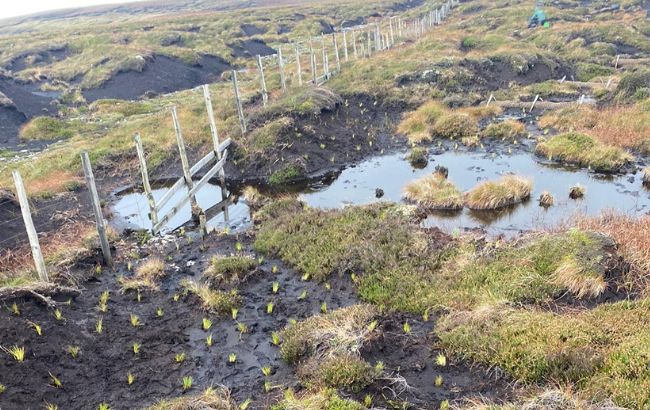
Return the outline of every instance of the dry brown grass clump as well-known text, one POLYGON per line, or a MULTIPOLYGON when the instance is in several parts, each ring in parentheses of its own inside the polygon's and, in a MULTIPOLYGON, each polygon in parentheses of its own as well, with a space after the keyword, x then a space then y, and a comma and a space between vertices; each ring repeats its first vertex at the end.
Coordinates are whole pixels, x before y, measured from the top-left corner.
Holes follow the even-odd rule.
POLYGON ((152 258, 137 266, 135 270, 135 275, 131 278, 123 280, 122 287, 122 291, 133 290, 157 290, 159 280, 165 275, 164 268, 165 266, 164 261, 158 258, 152 258))
POLYGON ((515 175, 506 175, 495 181, 485 181, 475 187, 466 194, 466 204, 470 209, 481 210, 495 209, 521 202, 530 197, 533 187, 533 183, 532 179, 515 175))
POLYGON ((163 400, 143 410, 238 410, 239 406, 234 401, 231 397, 230 390, 223 386, 216 388, 209 387, 203 393, 196 396, 187 396, 169 400, 163 400))
POLYGON ((432 130, 433 134, 437 137, 449 139, 460 139, 477 135, 479 132, 477 121, 467 114, 454 112, 443 116, 435 123, 432 130))
POLYGON ((541 392, 521 403, 514 403, 496 404, 492 402, 484 400, 470 400, 468 404, 463 406, 454 407, 455 410, 626 410, 625 408, 617 406, 609 399, 593 402, 587 402, 570 390, 560 390, 555 388, 541 392))
POLYGON ((311 358, 321 359, 340 355, 344 355, 353 350, 358 351, 368 339, 374 329, 371 324, 376 314, 376 308, 371 305, 356 305, 340 309, 328 314, 313 316, 295 325, 288 326, 280 333, 283 341, 281 348, 281 355, 284 361, 295 363, 308 354, 311 358))
POLYGON ((486 129, 484 134, 488 137, 504 140, 511 140, 519 138, 525 136, 525 125, 521 122, 514 120, 508 120, 503 122, 490 124, 486 129))
POLYGON ((429 141, 432 139, 431 134, 431 129, 437 120, 447 112, 447 109, 441 105, 438 101, 433 100, 426 103, 410 114, 400 123, 397 129, 397 133, 408 137, 409 141, 413 143, 418 143, 424 141, 429 141))
POLYGON ((620 213, 613 210, 608 210, 597 216, 582 216, 572 219, 572 225, 578 229, 596 231, 604 234, 613 238, 618 245, 618 250, 625 260, 633 265, 641 271, 647 272, 650 268, 650 243, 648 240, 648 232, 650 232, 650 216, 646 215, 635 217, 620 213))
POLYGON ((539 202, 540 206, 547 208, 553 206, 554 202, 554 198, 550 193, 549 191, 545 191, 540 195, 539 202))
POLYGON ((585 297, 592 298, 599 296, 607 289, 607 283, 601 273, 589 270, 573 258, 566 258, 556 270, 554 274, 555 278, 554 283, 560 287, 564 287, 571 293, 580 299, 585 297))
POLYGON ((196 295, 201 299, 203 308, 207 311, 218 314, 226 314, 231 313, 232 309, 237 308, 241 302, 241 297, 234 292, 227 292, 216 290, 212 290, 208 285, 191 282, 188 286, 188 291, 196 295))
POLYGON ((430 209, 439 210, 462 209, 464 200, 462 192, 456 188, 455 184, 447 180, 443 174, 439 173, 433 173, 411 182, 405 185, 404 190, 404 197, 408 200, 430 209))
POLYGON ((650 101, 644 101, 631 107, 625 106, 600 109, 592 107, 578 106, 568 108, 543 116, 538 124, 543 128, 553 127, 566 132, 576 131, 586 133, 605 144, 621 148, 636 148, 644 151, 650 138, 650 101))

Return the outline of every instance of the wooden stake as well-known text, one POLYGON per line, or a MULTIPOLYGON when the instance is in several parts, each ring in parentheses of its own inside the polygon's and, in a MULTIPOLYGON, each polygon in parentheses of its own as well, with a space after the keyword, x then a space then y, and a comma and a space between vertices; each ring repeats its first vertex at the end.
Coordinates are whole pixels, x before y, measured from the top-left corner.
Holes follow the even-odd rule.
POLYGON ((371 38, 371 32, 369 31, 368 30, 367 35, 368 44, 367 49, 368 57, 371 57, 372 55, 371 38))
POLYGON ((348 50, 347 37, 346 32, 344 29, 342 33, 343 34, 344 48, 344 58, 347 63, 349 61, 348 50))
POLYGON ((339 71, 340 73, 341 69, 339 53, 338 45, 336 35, 336 33, 332 33, 333 40, 335 53, 335 59, 338 73, 339 71))
POLYGON ((376 50, 380 50, 381 45, 380 42, 379 26, 376 22, 375 27, 375 44, 376 50))
POLYGON ((136 148, 139 160, 143 186, 150 210, 149 217, 152 222, 152 226, 155 226, 158 222, 158 217, 155 200, 153 196, 148 174, 145 156, 142 144, 140 134, 135 132, 134 139, 136 144, 136 148))
POLYGON ((366 57, 366 53, 365 50, 364 45, 365 44, 361 43, 361 52, 362 56, 365 60, 366 57))
POLYGON ((95 183, 95 179, 93 173, 89 157, 87 153, 82 153, 81 156, 87 186, 89 190, 91 202, 93 209, 100 243, 105 264, 109 267, 113 267, 113 261, 105 227, 105 222, 102 213, 100 202, 95 183))
POLYGON ((620 58, 620 55, 617 55, 616 61, 615 64, 615 69, 619 68, 618 67, 619 62, 620 58))
POLYGON ((392 16, 389 20, 390 32, 390 37, 391 41, 390 44, 393 45, 394 45, 394 38, 393 27, 392 22, 393 18, 392 16))
POLYGON ((47 272, 44 260, 42 255, 37 233, 32 220, 30 207, 20 173, 16 170, 13 170, 13 176, 14 180, 23 218, 25 225, 36 269, 40 279, 44 282, 49 282, 49 278, 47 272))
POLYGON ((316 57, 312 52, 311 57, 312 77, 312 81, 314 85, 317 85, 317 71, 316 73, 317 66, 316 61, 316 57))
POLYGON ((534 100, 531 106, 530 111, 531 112, 532 112, 535 106, 535 105, 539 98, 539 95, 536 95, 534 100))
POLYGON ((352 31, 353 48, 354 56, 355 60, 358 59, 357 47, 356 36, 354 29, 352 31))
MULTIPOLYGON (((178 147, 186 186, 189 192, 193 187, 193 183, 189 165, 187 158, 186 152, 179 121, 177 115, 176 107, 172 107, 172 114, 174 126, 176 134, 178 147)), ((193 209, 197 206, 196 200, 195 196, 192 195, 190 199, 191 205, 193 209)))
POLYGON ((297 68, 298 82, 299 86, 303 86, 302 76, 301 65, 300 56, 299 45, 297 44, 295 45, 295 49, 297 68))
POLYGON ((263 99, 263 104, 265 108, 268 104, 268 94, 265 81, 263 67, 261 57, 259 54, 256 57, 257 62, 260 81, 261 88, 263 99))
MULTIPOLYGON (((222 151, 220 147, 219 139, 211 100, 210 90, 208 85, 204 85, 203 89, 207 112, 208 112, 209 120, 213 142, 215 154, 218 160, 222 160, 222 151)), ((223 168, 219 171, 220 177, 220 185, 222 196, 228 196, 225 178, 225 172, 223 168)))
POLYGON ((247 129, 245 119, 238 88, 237 75, 235 70, 232 70, 231 72, 234 90, 240 125, 241 131, 242 131, 242 135, 246 135, 247 129))
POLYGON ((487 102, 486 106, 489 106, 491 102, 494 98, 493 94, 491 94, 487 102))
POLYGON ((323 70, 325 78, 327 79, 329 75, 329 67, 328 62, 327 53, 325 45, 324 36, 322 32, 321 37, 322 50, 323 66, 323 70))
POLYGON ((279 64, 280 76, 281 84, 283 92, 287 91, 285 74, 284 67, 284 63, 282 55, 281 47, 278 47, 278 58, 279 64))

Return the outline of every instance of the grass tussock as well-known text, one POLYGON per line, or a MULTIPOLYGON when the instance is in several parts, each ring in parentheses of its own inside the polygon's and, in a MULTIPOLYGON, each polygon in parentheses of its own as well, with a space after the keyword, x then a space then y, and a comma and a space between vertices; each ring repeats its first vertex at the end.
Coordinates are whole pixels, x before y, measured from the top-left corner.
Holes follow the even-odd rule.
POLYGON ((302 391, 301 393, 295 393, 292 389, 288 389, 285 393, 283 400, 278 404, 271 407, 271 410, 362 410, 367 408, 360 403, 347 399, 343 399, 338 396, 335 389, 329 388, 327 389, 315 389, 302 391))
POLYGON ((411 150, 407 156, 407 159, 413 167, 420 168, 426 166, 428 159, 429 152, 427 148, 417 147, 411 150))
POLYGON ((646 167, 642 169, 642 176, 643 184, 645 185, 649 185, 650 183, 650 167, 646 167))
POLYGON ((568 388, 561 390, 557 388, 553 388, 537 393, 533 396, 517 402, 512 402, 497 404, 490 401, 480 400, 474 400, 463 406, 457 407, 457 410, 626 410, 626 408, 615 405, 610 399, 600 400, 586 401, 573 391, 568 388))
POLYGON ((520 138, 525 137, 525 125, 521 122, 514 120, 509 120, 501 122, 490 124, 486 129, 484 133, 486 137, 504 140, 514 140, 520 138))
POLYGON ((328 357, 341 356, 351 351, 359 350, 368 340, 373 331, 369 326, 377 315, 376 308, 370 305, 356 305, 340 309, 328 314, 311 317, 294 325, 287 326, 280 334, 283 341, 281 348, 281 358, 290 363, 297 363, 307 356, 321 360, 328 357))
POLYGON ((406 184, 403 190, 405 199, 430 209, 439 210, 453 210, 462 209, 464 202, 463 194, 452 182, 448 180, 441 173, 433 173, 406 184))
POLYGON ((164 269, 165 267, 164 261, 158 258, 151 258, 136 267, 134 276, 123 280, 122 285, 122 291, 135 290, 141 291, 144 290, 157 290, 159 281, 164 277, 165 273, 164 269))
POLYGON ((606 146, 593 137, 585 134, 573 133, 568 133, 555 136, 547 140, 543 140, 538 143, 536 149, 537 153, 546 157, 581 166, 588 167, 597 171, 614 172, 620 170, 632 160, 632 156, 628 153, 620 148, 611 146, 606 146))
POLYGON ((460 139, 477 135, 479 131, 477 123, 470 115, 463 113, 458 113, 454 112, 443 116, 436 122, 432 129, 432 133, 435 137, 448 139, 452 140, 456 139, 460 139))
POLYGON ((355 392, 359 392, 376 380, 380 372, 370 364, 353 353, 348 353, 343 355, 330 357, 317 361, 312 359, 300 367, 297 375, 307 387, 312 388, 327 389, 325 388, 346 389, 355 392))
POLYGON ((230 314, 234 308, 238 308, 241 303, 241 297, 234 292, 227 292, 210 289, 206 284, 198 284, 193 282, 188 285, 188 291, 194 294, 200 298, 203 307, 206 311, 217 314, 230 314))
POLYGON ((210 387, 200 394, 195 396, 187 396, 169 400, 163 400, 153 405, 141 410, 239 410, 239 407, 231 397, 230 391, 225 387, 214 388, 210 387))
POLYGON ((515 175, 506 175, 495 181, 486 181, 481 183, 475 187, 466 194, 466 204, 470 209, 479 210, 483 210, 496 209, 510 205, 519 203, 530 197, 533 187, 533 183, 532 179, 527 178, 515 175))
POLYGON ((433 100, 426 103, 413 112, 407 115, 403 121, 398 126, 396 133, 407 136, 411 143, 417 143, 431 140, 431 129, 438 119, 448 112, 448 109, 436 100, 433 100))
POLYGON ((205 281, 216 287, 227 285, 231 285, 235 286, 246 279, 255 268, 257 266, 256 261, 249 257, 240 256, 220 257, 214 255, 210 265, 203 275, 205 281))

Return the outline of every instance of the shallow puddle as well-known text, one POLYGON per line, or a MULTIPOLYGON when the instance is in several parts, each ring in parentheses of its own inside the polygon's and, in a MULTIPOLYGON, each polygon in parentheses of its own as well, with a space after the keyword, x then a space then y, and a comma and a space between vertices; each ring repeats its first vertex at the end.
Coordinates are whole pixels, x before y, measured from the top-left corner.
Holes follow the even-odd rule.
MULTIPOLYGON (((126 228, 137 229, 152 229, 152 224, 149 215, 149 206, 145 195, 140 192, 133 192, 118 196, 119 200, 111 209, 120 217, 115 219, 116 227, 121 230, 126 228)), ((222 209, 217 212, 207 212, 206 215, 215 214, 208 221, 207 226, 224 230, 227 226, 233 229, 246 229, 250 224, 250 212, 248 207, 243 201, 236 204, 229 204, 225 213, 222 209)), ((208 210, 222 201, 221 189, 218 185, 207 184, 196 196, 197 203, 203 210, 208 210)), ((191 208, 188 202, 170 221, 162 232, 174 230, 189 221, 191 217, 191 208)), ((168 201, 159 214, 159 218, 164 215, 186 194, 187 190, 181 190, 168 201)), ((153 189, 153 195, 156 201, 164 195, 168 188, 153 189)))
MULTIPOLYGON (((540 159, 529 153, 523 152, 510 155, 495 155, 484 152, 450 151, 431 156, 427 166, 421 169, 414 169, 404 158, 406 153, 399 153, 372 158, 339 173, 305 185, 295 187, 309 206, 330 209, 350 205, 358 205, 387 200, 398 202, 402 201, 402 189, 406 183, 434 171, 437 164, 449 168, 449 178, 463 191, 469 190, 481 181, 495 179, 506 173, 514 173, 534 178, 534 191, 530 200, 524 203, 494 211, 471 211, 466 209, 456 212, 434 212, 423 222, 423 226, 437 226, 450 231, 466 228, 485 228, 490 235, 506 234, 513 235, 523 230, 538 229, 551 226, 580 212, 586 214, 597 214, 609 207, 630 214, 644 213, 650 211, 650 195, 643 186, 640 174, 612 176, 593 173, 586 170, 543 163, 540 159), (539 206, 537 199, 546 189, 554 196, 555 204, 547 210, 539 206), (587 189, 585 196, 582 200, 572 200, 568 198, 569 187, 579 184, 587 189), (381 198, 376 198, 376 189, 382 189, 384 194, 381 198)), ((141 193, 132 193, 121 197, 113 209, 124 223, 119 227, 150 228, 146 198, 141 193)), ((248 206, 241 199, 238 204, 229 205, 227 221, 223 212, 212 218, 207 224, 221 229, 228 225, 232 229, 245 229, 250 226, 250 216, 248 206)), ((197 197, 198 204, 205 209, 222 201, 219 186, 209 185, 201 191, 197 197)), ((175 229, 190 219, 190 208, 188 203, 166 228, 175 229)), ((154 191, 154 196, 159 199, 167 189, 163 188, 154 191)))

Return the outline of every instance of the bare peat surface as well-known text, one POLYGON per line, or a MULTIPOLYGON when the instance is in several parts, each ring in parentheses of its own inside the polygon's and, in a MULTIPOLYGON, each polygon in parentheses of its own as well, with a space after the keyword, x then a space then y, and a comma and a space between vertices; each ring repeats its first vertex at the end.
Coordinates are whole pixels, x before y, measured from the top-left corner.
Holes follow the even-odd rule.
POLYGON ((276 54, 277 52, 276 50, 268 46, 264 41, 257 39, 242 41, 231 46, 233 56, 240 58, 250 58, 256 56, 256 55, 265 56, 276 54))
POLYGON ((201 66, 190 66, 178 60, 158 55, 147 62, 145 69, 141 72, 130 71, 118 73, 109 79, 101 88, 84 90, 83 95, 90 103, 99 99, 115 99, 132 100, 137 99, 147 92, 153 92, 159 94, 164 94, 195 87, 204 84, 216 82, 223 71, 230 70, 231 66, 219 57, 204 55, 201 60, 201 66))
MULTIPOLYGON (((87 189, 83 188, 74 192, 69 192, 57 195, 52 198, 40 200, 34 199, 30 201, 33 222, 39 234, 39 239, 43 246, 43 241, 47 241, 50 236, 55 236, 62 227, 68 223, 83 219, 94 218, 87 189)), ((0 250, 14 250, 23 246, 28 246, 26 230, 19 205, 17 201, 7 200, 0 200, 0 250)))
MULTIPOLYGON (((502 403, 514 395, 514 389, 507 379, 498 375, 494 370, 490 371, 480 365, 470 366, 468 363, 445 357, 445 365, 437 364, 438 355, 444 356, 444 352, 435 348, 437 343, 437 337, 433 329, 438 317, 430 316, 428 322, 423 322, 421 318, 398 314, 381 322, 379 329, 381 333, 380 337, 364 346, 362 350, 362 357, 374 366, 381 361, 387 373, 403 377, 409 387, 398 396, 413 405, 415 409, 439 409, 441 402, 447 400, 451 403, 471 399, 483 398, 502 403), (406 334, 402 328, 407 321, 411 329, 411 334, 406 334), (441 377, 441 386, 436 386, 437 377, 441 377)), ((389 409, 393 395, 403 388, 398 382, 393 384, 382 382, 381 394, 374 393, 373 404, 381 403, 389 409)), ((373 392, 372 388, 365 390, 359 398, 373 392)))
POLYGON ((242 24, 240 27, 244 34, 249 37, 264 34, 264 31, 260 29, 256 26, 251 24, 242 24))
POLYGON ((182 377, 192 376, 194 381, 190 394, 221 383, 232 389, 235 398, 241 402, 249 398, 255 401, 250 408, 264 408, 265 403, 276 400, 288 387, 295 387, 294 370, 279 358, 279 348, 272 344, 271 332, 281 330, 291 319, 300 320, 319 313, 323 302, 332 310, 357 303, 352 282, 349 278, 332 278, 330 291, 322 284, 301 281, 300 276, 275 260, 265 260, 247 281, 237 286, 243 301, 235 322, 229 314, 220 317, 203 311, 198 298, 192 294, 185 294, 181 281, 187 279, 197 281, 215 253, 223 255, 238 254, 251 255, 252 239, 242 234, 238 239, 232 236, 211 237, 203 244, 197 237, 191 244, 184 238, 176 238, 180 246, 178 252, 171 242, 159 239, 143 247, 135 246, 132 251, 139 254, 139 260, 133 262, 134 267, 156 249, 164 255, 171 255, 172 261, 166 260, 166 275, 157 292, 143 292, 139 303, 135 292, 120 293, 118 275, 131 276, 122 262, 114 273, 107 269, 87 282, 81 296, 59 307, 64 319, 57 321, 52 312, 30 300, 17 300, 20 315, 12 314, 8 300, 0 311, 0 340, 5 347, 16 345, 26 348, 26 359, 21 364, 3 352, 0 357, 2 382, 7 388, 0 398, 2 410, 39 409, 46 401, 72 410, 93 409, 104 401, 116 410, 142 408, 160 399, 182 396, 182 377), (270 365, 273 373, 269 378, 274 388, 265 393, 265 379, 261 368, 270 365), (106 313, 99 312, 97 307, 103 291, 110 291, 106 313), (214 323, 208 331, 202 329, 202 318, 210 318, 214 323), (68 346, 80 347, 78 357, 74 359, 68 351, 68 346), (50 373, 61 381, 63 388, 53 388, 50 373), (249 332, 241 334, 236 322, 245 323, 249 332), (131 315, 137 315, 141 325, 131 325, 131 315), (267 314, 267 302, 274 302, 273 314, 267 314), (43 327, 39 337, 30 321, 43 327), (280 283, 277 295, 272 292, 272 282, 280 283), (212 347, 205 345, 208 334, 213 334, 212 347), (141 345, 139 354, 133 353, 133 342, 141 345), (101 317, 103 333, 97 333, 96 326, 101 317), (127 382, 128 372, 136 378, 131 386, 127 382), (176 356, 185 353, 183 363, 176 362, 176 356), (238 240, 244 245, 239 253, 235 245, 238 240), (229 356, 235 353, 236 363, 230 363, 229 356), (304 290, 308 293, 306 299, 298 300, 304 290), (273 273, 273 266, 279 266, 278 273, 273 273))

